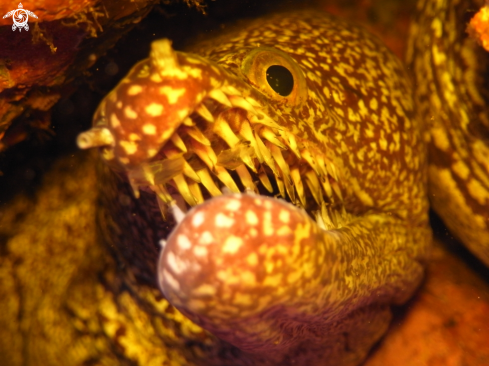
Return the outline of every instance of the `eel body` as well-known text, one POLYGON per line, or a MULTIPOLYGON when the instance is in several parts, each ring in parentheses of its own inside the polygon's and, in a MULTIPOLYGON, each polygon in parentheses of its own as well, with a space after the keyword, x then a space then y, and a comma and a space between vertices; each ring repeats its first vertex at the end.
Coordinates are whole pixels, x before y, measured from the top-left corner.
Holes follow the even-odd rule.
MULTIPOLYGON (((412 89, 401 63, 376 38, 363 30, 319 12, 296 12, 269 16, 249 23, 234 31, 197 45, 184 52, 174 51, 169 40, 158 40, 152 44, 149 58, 140 62, 101 103, 94 118, 94 127, 78 137, 80 148, 98 147, 105 164, 101 168, 101 203, 99 218, 101 232, 120 266, 114 298, 130 295, 139 311, 158 319, 145 336, 152 348, 180 348, 185 364, 226 365, 358 365, 386 330, 390 320, 390 305, 406 302, 421 280, 431 237, 427 214, 426 155, 421 126, 411 98, 412 89), (170 304, 186 317, 172 315, 172 334, 167 333, 170 304), (194 328, 194 323, 207 331, 197 336, 183 330, 194 328), (187 212, 183 218, 174 219, 172 213, 187 212)), ((120 346, 132 325, 126 323, 124 332, 106 326, 108 334, 120 346)), ((143 365, 150 358, 145 350, 125 354, 133 363, 143 365)), ((144 348, 135 339, 125 350, 144 348)))
POLYGON ((489 98, 487 83, 488 54, 467 32, 467 26, 470 18, 484 5, 484 1, 455 1, 419 1, 418 6, 418 15, 413 24, 410 37, 408 56, 408 63, 413 72, 416 87, 415 91, 417 108, 430 132, 428 141, 429 157, 429 196, 433 208, 444 221, 447 226, 485 265, 489 267, 489 115, 487 106, 489 98))

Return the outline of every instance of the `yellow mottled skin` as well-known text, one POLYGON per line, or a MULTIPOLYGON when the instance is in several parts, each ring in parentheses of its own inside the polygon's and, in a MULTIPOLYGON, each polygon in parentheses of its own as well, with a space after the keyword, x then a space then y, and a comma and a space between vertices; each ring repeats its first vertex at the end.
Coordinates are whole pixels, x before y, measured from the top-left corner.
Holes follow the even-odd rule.
MULTIPOLYGON (((390 318, 390 305, 404 302, 419 284, 430 238, 425 187, 425 156, 420 127, 410 97, 411 89, 400 63, 376 39, 357 28, 319 13, 294 13, 269 17, 252 22, 237 32, 195 47, 188 53, 174 52, 168 41, 154 42, 149 60, 142 61, 102 103, 94 120, 95 127, 78 138, 79 147, 99 146, 104 164, 98 164, 98 180, 93 175, 94 156, 83 155, 79 161, 62 161, 40 192, 38 210, 29 214, 15 239, 7 242, 6 255, 0 256, 1 302, 0 352, 10 365, 326 365, 358 365, 373 344, 386 331, 390 318), (278 96, 265 79, 269 65, 284 65, 294 77, 294 88, 287 97, 278 96), (171 213, 175 206, 196 206, 176 228, 171 213), (39 236, 29 225, 59 228, 39 236), (221 195, 224 185, 231 192, 245 190, 262 194, 221 195), (50 180, 70 182, 67 186, 51 185, 50 180), (279 195, 296 206, 272 196, 279 195)), ((453 140, 441 126, 433 126, 432 140, 446 152, 453 140)), ((2 227, 10 227, 25 203, 17 200, 8 214, 0 217, 2 227)), ((481 175, 471 165, 460 161, 450 167, 459 176, 481 175)), ((481 183, 466 184, 474 199, 480 199, 481 183)), ((447 56, 432 48, 436 61, 447 56)), ((477 90, 467 81, 472 96, 477 90)), ((456 104, 446 87, 447 98, 456 104)), ((472 153, 480 157, 481 146, 472 153)), ((421 91, 427 84, 417 81, 421 91)))
POLYGON ((456 0, 451 2, 419 1, 419 15, 412 27, 408 57, 408 61, 414 73, 415 78, 417 106, 430 131, 428 140, 429 156, 429 196, 433 207, 451 231, 477 256, 489 266, 489 116, 487 107, 488 99, 486 75, 488 57, 486 52, 466 31, 467 24, 464 17, 469 12, 474 13, 485 4, 484 1, 464 1, 456 0))

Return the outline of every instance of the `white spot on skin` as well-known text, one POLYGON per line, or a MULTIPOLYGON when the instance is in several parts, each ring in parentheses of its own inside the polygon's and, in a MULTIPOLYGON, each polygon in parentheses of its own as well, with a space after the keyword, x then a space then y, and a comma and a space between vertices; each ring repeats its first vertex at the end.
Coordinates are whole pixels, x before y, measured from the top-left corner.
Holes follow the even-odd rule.
POLYGON ((138 115, 137 114, 130 106, 126 106, 124 109, 124 113, 126 117, 132 119, 136 119, 138 115))
POLYGON ((133 96, 138 94, 142 92, 143 88, 139 85, 133 85, 131 86, 130 86, 127 92, 128 95, 133 96))
POLYGON ((258 218, 255 213, 251 210, 247 210, 246 214, 245 212, 246 223, 250 225, 256 225, 258 222, 258 218))
POLYGON ((284 223, 289 223, 290 218, 290 214, 289 211, 282 209, 279 214, 279 219, 284 223))
POLYGON ((229 237, 228 237, 225 242, 222 249, 223 253, 235 254, 243 244, 243 240, 239 237, 233 235, 229 237))
POLYGON ((207 248, 203 246, 196 246, 193 251, 195 256, 200 257, 202 257, 207 256, 208 252, 207 248))
POLYGON ((192 225, 195 227, 199 227, 204 222, 205 218, 205 217, 204 213, 200 211, 193 215, 192 220, 192 225))
POLYGON ((158 83, 162 82, 162 79, 160 75, 156 73, 152 73, 154 74, 151 74, 150 79, 152 81, 158 83))
POLYGON ((112 114, 110 118, 111 126, 114 128, 120 127, 120 125, 121 125, 119 120, 115 114, 112 114))
POLYGON ((140 136, 134 133, 130 133, 129 136, 129 140, 132 141, 139 141, 141 140, 140 136))
POLYGON ((163 105, 156 103, 152 103, 145 108, 145 112, 149 115, 153 117, 156 117, 161 115, 163 111, 163 105))
POLYGON ((120 141, 119 144, 125 151, 128 155, 130 155, 134 154, 137 150, 137 145, 135 142, 129 141, 120 141))
POLYGON ((216 288, 213 286, 209 284, 204 284, 199 287, 193 290, 192 293, 195 295, 205 296, 206 295, 211 295, 209 296, 215 295, 216 292, 216 288))
POLYGON ((187 263, 186 263, 179 258, 175 256, 173 252, 170 252, 167 257, 167 263, 168 265, 176 274, 180 274, 188 268, 187 263))
POLYGON ((215 218, 215 226, 218 227, 230 227, 235 224, 235 220, 221 213, 219 213, 215 218))
POLYGON ((186 250, 190 248, 191 247, 191 243, 187 236, 180 234, 182 235, 178 235, 177 239, 177 243, 179 247, 183 250, 186 250))
POLYGON ((183 88, 174 89, 168 86, 164 86, 159 89, 160 94, 162 94, 166 96, 168 100, 168 103, 173 105, 173 104, 177 103, 179 98, 183 95, 185 94, 186 90, 183 88))
POLYGON ((209 231, 205 231, 201 236, 199 240, 199 243, 203 245, 208 245, 214 242, 214 239, 212 235, 209 231))
POLYGON ((241 206, 241 202, 238 200, 231 200, 226 204, 225 208, 230 211, 238 211, 241 206))
POLYGON ((272 216, 270 211, 266 211, 263 216, 264 217, 263 224, 263 232, 265 236, 269 236, 273 235, 274 230, 272 226, 272 216))
POLYGON ((258 258, 257 254, 253 252, 246 258, 248 265, 252 266, 256 266, 258 262, 258 258))
POLYGON ((182 120, 186 117, 187 117, 189 113, 189 109, 187 108, 183 108, 185 109, 180 110, 177 112, 177 116, 182 120))
POLYGON ((171 287, 175 290, 178 291, 180 290, 180 286, 178 281, 166 270, 163 270, 163 280, 171 287))
POLYGON ((292 233, 292 230, 287 226, 285 225, 278 229, 276 233, 279 236, 284 236, 288 235, 292 233))
POLYGON ((256 237, 258 233, 258 232, 255 228, 251 228, 249 231, 249 233, 252 237, 256 237))
POLYGON ((155 135, 156 133, 156 127, 152 124, 146 123, 148 124, 143 125, 142 130, 144 134, 149 135, 155 135))

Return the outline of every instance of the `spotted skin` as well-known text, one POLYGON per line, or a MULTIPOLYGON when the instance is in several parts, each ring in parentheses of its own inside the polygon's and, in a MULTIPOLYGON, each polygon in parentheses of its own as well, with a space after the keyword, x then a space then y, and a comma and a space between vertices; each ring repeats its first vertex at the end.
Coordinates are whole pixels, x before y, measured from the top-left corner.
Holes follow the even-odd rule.
POLYGON ((488 98, 486 81, 487 53, 466 31, 467 24, 465 17, 485 5, 484 1, 453 1, 449 2, 419 1, 420 12, 411 32, 408 61, 413 71, 416 82, 416 102, 430 132, 428 137, 429 161, 430 200, 434 209, 444 221, 448 228, 478 257, 489 266, 489 145, 489 115, 487 109, 488 98))
MULTIPOLYGON (((149 59, 141 61, 101 104, 94 118, 94 128, 78 137, 80 147, 99 146, 103 160, 101 229, 121 268, 120 280, 126 283, 135 299, 150 309, 152 289, 159 287, 169 302, 191 320, 218 338, 206 334, 203 348, 186 355, 189 362, 208 362, 213 365, 358 365, 381 336, 390 322, 390 305, 406 302, 421 281, 431 236, 427 215, 425 144, 411 98, 411 88, 401 64, 378 40, 361 29, 317 12, 295 12, 257 20, 235 32, 194 47, 187 53, 173 51, 168 40, 154 41, 149 59), (265 81, 267 67, 277 64, 288 68, 294 78, 294 88, 289 96, 278 96, 265 81), (177 226, 169 213, 176 206, 195 206, 177 226), (158 241, 166 239, 158 262, 158 241), (132 199, 124 207, 121 194, 132 199), (272 195, 279 195, 293 204, 278 199, 272 195), (226 189, 236 194, 221 195, 226 189)), ((153 341, 167 344, 162 337, 153 341)), ((133 355, 141 365, 145 360, 133 355)))

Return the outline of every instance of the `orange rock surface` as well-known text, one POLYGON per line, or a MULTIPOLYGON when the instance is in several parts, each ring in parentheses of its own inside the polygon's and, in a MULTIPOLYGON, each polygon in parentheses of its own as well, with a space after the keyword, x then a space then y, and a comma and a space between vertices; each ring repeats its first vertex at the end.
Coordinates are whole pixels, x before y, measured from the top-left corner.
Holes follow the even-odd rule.
POLYGON ((383 366, 387 365, 412 366, 489 366, 489 283, 459 258, 442 247, 441 243, 436 241, 432 256, 432 260, 428 266, 425 282, 416 296, 402 310, 394 319, 389 331, 364 366, 383 366))

